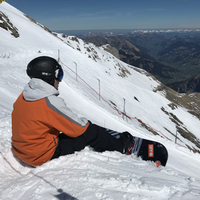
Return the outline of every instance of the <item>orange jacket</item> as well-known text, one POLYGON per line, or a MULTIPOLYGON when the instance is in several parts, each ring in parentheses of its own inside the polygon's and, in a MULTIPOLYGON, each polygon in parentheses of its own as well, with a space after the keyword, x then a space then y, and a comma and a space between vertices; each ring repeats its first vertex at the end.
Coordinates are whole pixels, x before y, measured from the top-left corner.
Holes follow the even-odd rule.
POLYGON ((58 143, 57 135, 61 132, 71 137, 77 137, 85 132, 89 124, 86 118, 79 118, 73 113, 68 109, 63 100, 56 96, 60 93, 52 86, 39 79, 31 79, 31 80, 23 92, 18 98, 14 104, 14 108, 12 114, 12 144, 14 153, 22 160, 27 163, 33 166, 41 165, 46 162, 50 160, 53 155, 58 143))

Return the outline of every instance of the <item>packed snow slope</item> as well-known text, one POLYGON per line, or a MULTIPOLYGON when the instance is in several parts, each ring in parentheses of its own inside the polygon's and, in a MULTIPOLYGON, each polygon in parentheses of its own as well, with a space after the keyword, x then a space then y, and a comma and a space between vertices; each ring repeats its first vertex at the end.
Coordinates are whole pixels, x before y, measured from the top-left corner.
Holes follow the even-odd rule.
POLYGON ((198 150, 198 146, 200 122, 198 118, 190 114, 186 109, 176 105, 166 99, 164 91, 156 90, 161 84, 144 71, 122 62, 101 48, 97 48, 92 44, 87 44, 78 38, 72 37, 55 36, 44 29, 42 25, 38 24, 4 1, 0 6, 0 99, 0 188, 0 199, 25 200, 34 200, 38 199, 45 200, 83 199, 88 200, 101 199, 118 200, 138 199, 142 200, 146 199, 195 200, 200 199, 200 175, 199 171, 200 161, 200 155, 189 150, 188 147, 198 150), (26 166, 13 156, 11 149, 11 114, 15 100, 22 91, 29 79, 26 73, 26 67, 29 61, 36 57, 42 55, 51 56, 61 61, 65 74, 64 79, 60 85, 60 95, 71 109, 80 116, 84 116, 96 124, 119 131, 128 131, 133 135, 158 141, 164 144, 168 148, 169 159, 166 167, 156 167, 153 163, 143 161, 133 155, 129 156, 123 155, 117 152, 110 152, 98 153, 93 151, 88 147, 80 152, 53 160, 37 168, 26 166), (193 139, 188 140, 180 130, 191 133, 193 139), (176 133, 178 145, 174 143, 176 133))

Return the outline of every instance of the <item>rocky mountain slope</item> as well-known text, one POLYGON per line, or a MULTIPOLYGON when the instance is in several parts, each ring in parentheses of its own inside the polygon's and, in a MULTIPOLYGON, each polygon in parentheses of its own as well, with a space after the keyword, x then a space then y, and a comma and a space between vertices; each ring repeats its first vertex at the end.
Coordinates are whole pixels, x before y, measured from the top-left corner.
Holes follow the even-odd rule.
MULTIPOLYGON (((200 71, 199 52, 200 39, 200 35, 199 31, 186 31, 152 32, 142 32, 139 31, 128 34, 107 34, 109 33, 101 34, 87 34, 81 37, 85 40, 92 42, 98 46, 106 44, 110 44, 111 46, 116 48, 119 52, 119 58, 124 61, 137 67, 142 68, 146 70, 152 74, 162 82, 170 87, 175 83, 174 85, 178 85, 177 81, 183 81, 187 82, 186 78, 187 79, 195 75, 200 71)), ((178 87, 173 87, 174 90, 178 87)), ((189 89, 192 91, 192 88, 189 89)), ((194 92, 197 90, 193 90, 194 92)))
POLYGON ((191 77, 186 80, 174 83, 169 85, 169 87, 170 87, 176 91, 180 93, 200 93, 200 71, 199 73, 191 77))
MULTIPOLYGON (((97 44, 101 46, 99 47, 98 47, 92 43, 85 42, 85 41, 81 39, 74 36, 67 36, 63 34, 61 34, 53 33, 71 47, 79 51, 83 54, 94 60, 96 62, 101 59, 102 56, 98 53, 97 49, 105 49, 105 50, 110 52, 117 57, 120 57, 119 52, 115 47, 111 47, 110 45, 103 45, 102 47, 101 39, 97 39, 97 44)), ((160 84, 155 90, 155 92, 160 91, 164 93, 166 98, 172 102, 172 107, 176 108, 176 105, 179 105, 185 107, 189 112, 195 116, 200 119, 200 100, 199 102, 200 97, 200 93, 195 93, 191 95, 190 94, 186 94, 184 93, 180 95, 172 89, 164 84, 160 83, 160 84)), ((117 74, 121 76, 122 77, 127 77, 131 75, 131 73, 130 69, 133 68, 129 64, 127 69, 122 66, 119 63, 114 66, 118 68, 120 73, 117 74)), ((140 53, 140 50, 136 47, 128 42, 133 49, 134 46, 134 51, 140 53)), ((115 58, 113 57, 108 56, 106 60, 108 61, 115 58)), ((151 76, 154 80, 156 78, 155 77, 151 75, 153 74, 147 73, 147 76, 151 76)), ((117 45, 121 45, 121 40, 119 40, 119 44, 117 45)), ((110 74, 109 70, 105 72, 109 74, 110 74)), ((127 44, 126 40, 124 44, 127 44)))
MULTIPOLYGON (((104 49, 108 51, 110 50, 108 49, 114 48, 118 51, 117 56, 119 59, 131 65, 135 66, 139 68, 144 69, 153 75, 161 81, 174 79, 173 78, 173 74, 178 72, 178 70, 158 62, 152 57, 129 41, 122 38, 122 39, 115 37, 106 38, 100 37, 82 37, 88 42, 89 42, 93 43, 98 46, 106 45, 108 44, 111 46, 104 49)), ((112 51, 109 52, 113 53, 112 51)))

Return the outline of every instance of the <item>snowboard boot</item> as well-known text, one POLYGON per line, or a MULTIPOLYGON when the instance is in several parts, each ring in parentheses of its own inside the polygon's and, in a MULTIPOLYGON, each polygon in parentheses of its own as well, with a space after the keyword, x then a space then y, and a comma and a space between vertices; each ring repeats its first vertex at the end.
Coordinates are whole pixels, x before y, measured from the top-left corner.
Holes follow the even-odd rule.
POLYGON ((128 132, 123 132, 121 135, 120 139, 122 143, 123 147, 123 151, 122 153, 129 155, 131 150, 133 147, 135 142, 134 141, 134 137, 128 132))

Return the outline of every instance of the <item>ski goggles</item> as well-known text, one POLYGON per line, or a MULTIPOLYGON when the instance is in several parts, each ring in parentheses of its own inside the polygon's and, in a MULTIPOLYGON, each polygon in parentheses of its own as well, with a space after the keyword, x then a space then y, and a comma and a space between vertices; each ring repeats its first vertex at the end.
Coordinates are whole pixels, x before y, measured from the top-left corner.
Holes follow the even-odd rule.
POLYGON ((64 73, 60 65, 55 67, 59 68, 57 70, 56 68, 55 75, 55 79, 59 81, 62 81, 64 74, 64 73))

